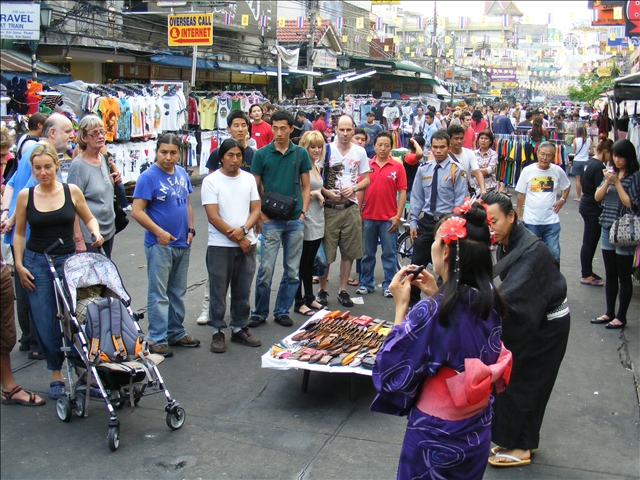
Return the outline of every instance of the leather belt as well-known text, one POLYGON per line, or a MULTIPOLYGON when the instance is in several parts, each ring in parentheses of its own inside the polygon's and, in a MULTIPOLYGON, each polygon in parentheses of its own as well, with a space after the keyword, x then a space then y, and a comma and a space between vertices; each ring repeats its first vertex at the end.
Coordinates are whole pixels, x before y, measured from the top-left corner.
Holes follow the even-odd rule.
POLYGON ((338 210, 344 210, 349 208, 354 205, 356 204, 352 202, 348 202, 343 204, 335 203, 325 203, 325 207, 328 208, 338 210))
POLYGON ((446 214, 439 214, 431 215, 424 212, 421 212, 418 218, 420 219, 425 218, 430 221, 437 223, 440 219, 444 217, 446 214))

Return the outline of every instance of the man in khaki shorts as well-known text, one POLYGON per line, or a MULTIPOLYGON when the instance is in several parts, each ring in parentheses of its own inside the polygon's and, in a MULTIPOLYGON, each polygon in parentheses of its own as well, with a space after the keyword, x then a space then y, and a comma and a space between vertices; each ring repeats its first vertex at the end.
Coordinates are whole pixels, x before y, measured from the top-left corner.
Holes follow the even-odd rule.
POLYGON ((324 247, 328 266, 324 276, 320 280, 320 287, 316 299, 321 305, 327 305, 328 292, 326 287, 330 264, 336 260, 337 248, 340 247, 341 258, 338 300, 345 307, 354 306, 346 289, 353 261, 362 257, 363 253, 361 219, 356 192, 361 191, 369 185, 369 162, 364 148, 351 143, 354 133, 355 123, 351 117, 344 115, 338 119, 335 141, 329 145, 329 158, 325 160, 323 194, 325 198, 325 228, 324 247))

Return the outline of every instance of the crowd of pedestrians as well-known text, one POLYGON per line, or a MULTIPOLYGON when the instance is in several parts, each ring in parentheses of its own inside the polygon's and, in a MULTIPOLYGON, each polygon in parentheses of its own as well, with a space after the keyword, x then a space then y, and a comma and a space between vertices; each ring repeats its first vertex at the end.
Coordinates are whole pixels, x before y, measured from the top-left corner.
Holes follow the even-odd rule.
MULTIPOLYGON (((427 105, 417 106, 403 159, 393 156, 394 136, 377 123, 371 111, 359 126, 349 115, 338 115, 329 124, 320 116, 254 105, 247 114, 233 109, 227 119, 229 137, 205 159, 209 173, 203 181, 201 199, 208 220, 206 260, 208 279, 202 314, 196 323, 211 327, 211 352, 226 352, 225 328, 231 328, 230 341, 251 347, 262 346, 254 331, 269 319, 273 278, 278 257, 282 251, 283 271, 276 294, 272 321, 287 328, 298 324, 323 307, 354 306, 348 289, 355 260, 357 295, 373 294, 379 281, 383 297, 395 300, 397 327, 390 334, 374 368, 375 411, 409 415, 409 425, 425 421, 449 430, 448 420, 463 420, 480 441, 472 447, 457 445, 469 455, 457 467, 480 472, 479 459, 487 460, 489 438, 496 443, 488 463, 497 466, 526 466, 538 444, 541 421, 566 349, 570 320, 566 281, 560 272, 560 211, 569 199, 571 185, 566 171, 555 162, 556 146, 549 142, 549 127, 572 138, 573 167, 584 226, 580 284, 606 288, 606 313, 590 321, 614 329, 625 327, 632 286, 634 247, 613 246, 608 232, 619 217, 640 207, 640 170, 634 145, 626 139, 613 143, 604 132, 594 138, 590 118, 581 119, 580 112, 554 111, 504 103, 477 108, 470 104, 438 111, 427 105), (489 393, 463 413, 444 403, 435 409, 418 398, 426 383, 441 381, 439 367, 446 356, 454 373, 464 371, 466 359, 477 358, 487 365, 514 363, 509 386, 496 398, 491 426, 489 393), (498 161, 493 138, 525 128, 535 151, 535 162, 523 169, 515 186, 515 206, 507 187, 496 176, 498 161), (408 228, 413 247, 413 265, 432 266, 438 282, 430 273, 397 268, 397 239, 402 228, 408 228), (388 381, 387 372, 401 363, 398 353, 414 351, 407 382, 388 381), (460 318, 475 316, 486 323, 472 327, 475 342, 468 346, 456 332, 469 331, 460 318), (605 268, 604 279, 593 271, 593 258, 600 240, 605 268), (328 291, 329 270, 339 260, 338 289, 328 291), (320 258, 327 266, 314 293, 314 274, 320 258), (382 279, 375 276, 378 244, 381 251, 382 279), (492 269, 491 250, 496 250, 498 265, 492 269), (225 321, 229 291, 230 323, 225 321), (500 276, 500 287, 493 286, 493 276, 500 276), (433 421, 446 410, 450 417, 433 421), (249 295, 255 277, 254 299, 249 295), (452 348, 461 358, 448 356, 452 348)), ((115 238, 113 197, 121 187, 121 176, 110 168, 104 148, 106 132, 100 118, 90 115, 81 120, 76 137, 68 118, 55 113, 48 118, 33 115, 28 134, 20 140, 3 193, 2 230, 13 253, 16 280, 12 286, 2 259, 2 304, 15 294, 21 347, 36 358, 44 357, 53 375, 49 398, 62 395, 60 339, 51 334, 56 302, 42 252, 60 236, 66 241, 56 252, 56 267, 76 251, 100 251, 110 258, 115 238), (58 156, 70 150, 74 136, 79 145, 64 184, 60 178, 58 156)), ((185 298, 192 242, 196 236, 189 174, 179 164, 181 139, 171 133, 158 137, 154 163, 138 177, 130 215, 143 227, 148 281, 148 342, 153 352, 170 358, 174 347, 198 347, 202 342, 185 331, 185 298)), ((17 339, 3 306, 2 327, 2 403, 42 404, 42 398, 20 389, 7 372, 8 355, 17 339)), ((416 460, 431 434, 408 432, 399 466, 404 475, 452 473, 451 466, 423 464, 416 460)), ((1 148, 3 163, 15 140, 3 126, 1 148)))

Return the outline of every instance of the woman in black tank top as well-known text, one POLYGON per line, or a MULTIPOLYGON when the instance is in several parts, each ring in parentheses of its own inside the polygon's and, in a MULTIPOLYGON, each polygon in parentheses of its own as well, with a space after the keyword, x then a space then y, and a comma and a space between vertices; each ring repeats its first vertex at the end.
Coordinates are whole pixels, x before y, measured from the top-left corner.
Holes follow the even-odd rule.
POLYGON ((90 231, 96 238, 93 246, 99 247, 103 242, 98 223, 90 212, 82 193, 75 185, 68 185, 60 183, 57 177, 58 164, 57 153, 53 146, 44 143, 34 149, 30 158, 33 174, 39 184, 28 189, 23 189, 18 195, 16 207, 16 229, 14 238, 15 262, 15 269, 22 285, 26 289, 30 311, 34 320, 35 330, 47 362, 47 368, 52 371, 53 377, 49 392, 49 397, 55 399, 64 394, 64 385, 61 369, 64 358, 60 350, 62 343, 54 328, 57 307, 52 277, 43 252, 60 238, 64 241, 51 252, 58 275, 62 276, 62 266, 67 257, 75 253, 74 234, 74 222, 76 213, 84 221, 90 231), (25 249, 26 227, 27 221, 31 228, 30 236, 25 249))

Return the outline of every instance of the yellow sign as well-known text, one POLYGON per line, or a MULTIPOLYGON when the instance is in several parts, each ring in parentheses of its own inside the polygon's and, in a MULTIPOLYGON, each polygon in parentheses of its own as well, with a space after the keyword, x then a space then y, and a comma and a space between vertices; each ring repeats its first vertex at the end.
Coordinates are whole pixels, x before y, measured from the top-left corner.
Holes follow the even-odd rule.
POLYGON ((451 37, 447 36, 445 36, 444 39, 444 43, 446 44, 450 44, 451 42, 451 37))
POLYGON ((285 28, 286 26, 286 17, 282 16, 280 17, 278 17, 278 28, 285 28))
POLYGON ((501 90, 499 89, 491 89, 490 94, 490 95, 495 96, 501 96, 501 90))
POLYGON ((526 39, 526 43, 532 43, 532 37, 531 35, 527 35, 525 41, 526 39))
POLYGON ((209 46, 213 44, 213 14, 177 14, 168 16, 168 46, 209 46))
POLYGON ((363 17, 360 17, 356 18, 356 28, 359 29, 363 29, 364 27, 364 19, 363 17))
POLYGON ((316 16, 316 24, 319 28, 320 26, 321 28, 323 20, 320 16, 316 16))
POLYGON ((597 75, 600 77, 607 77, 611 76, 611 70, 613 70, 609 67, 608 67, 601 66, 597 68, 597 75))
POLYGON ((491 88, 494 89, 513 89, 517 88, 517 82, 513 81, 515 82, 491 82, 491 88))
POLYGON ((343 44, 348 42, 348 36, 346 35, 342 35, 342 42, 343 44))
POLYGON ((388 45, 384 45, 384 51, 387 52, 389 51, 389 47, 388 45))
POLYGON ((405 54, 406 54, 410 53, 410 47, 408 46, 406 47, 405 48, 405 54))
POLYGON ((622 7, 614 7, 613 10, 613 19, 616 20, 620 20, 623 18, 622 14, 623 12, 622 7))
POLYGON ((371 36, 367 36, 366 41, 370 43, 372 41, 373 37, 371 36))
POLYGON ((241 17, 241 26, 248 26, 249 24, 249 15, 247 14, 243 14, 241 17))
POLYGON ((422 43, 425 41, 425 37, 422 35, 421 34, 418 38, 418 40, 421 44, 422 43))
POLYGON ((505 39, 504 35, 500 35, 499 38, 499 43, 504 43, 505 39))

